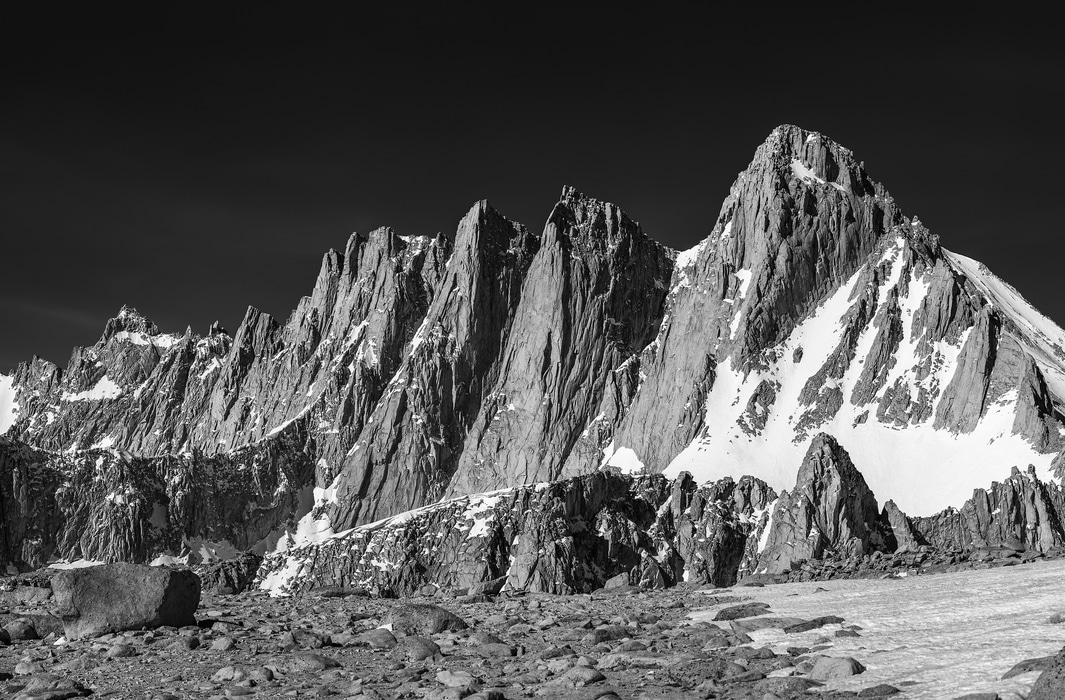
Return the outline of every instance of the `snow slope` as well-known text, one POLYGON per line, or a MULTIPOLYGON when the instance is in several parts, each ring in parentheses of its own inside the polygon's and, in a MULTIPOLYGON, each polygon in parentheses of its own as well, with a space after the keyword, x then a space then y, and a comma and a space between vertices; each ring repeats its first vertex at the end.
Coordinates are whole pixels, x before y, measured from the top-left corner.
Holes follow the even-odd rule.
MULTIPOLYGON (((733 368, 729 357, 717 366, 714 386, 706 401, 703 432, 666 467, 665 474, 671 478, 686 470, 701 482, 748 474, 762 479, 778 490, 793 488, 796 473, 812 437, 819 432, 831 433, 849 453, 881 504, 890 498, 910 516, 930 515, 968 500, 974 489, 1007 477, 1012 466, 1035 465, 1040 478, 1051 480, 1050 465, 1054 455, 1041 453, 1021 437, 1012 433, 1017 392, 1009 392, 992 405, 972 433, 960 434, 934 429, 932 419, 899 427, 876 419, 876 403, 855 406, 850 399, 878 330, 875 324, 867 325, 858 339, 855 357, 840 380, 828 379, 824 386, 842 389, 844 405, 831 419, 810 429, 800 424, 809 407, 799 399, 804 385, 839 344, 863 269, 858 271, 789 335, 773 354, 777 359, 766 369, 744 375, 733 368), (743 430, 737 421, 744 415, 747 400, 763 380, 780 383, 764 429, 752 435, 743 430), (801 347, 803 360, 796 362, 793 353, 801 347)), ((882 308, 893 288, 898 289, 904 335, 878 398, 900 378, 915 396, 922 388, 937 396, 952 378, 966 334, 955 343, 939 342, 931 349, 931 372, 920 371, 923 359, 912 320, 926 294, 927 284, 916 276, 900 284, 906 241, 900 236, 875 264, 891 263, 891 270, 881 283, 878 298, 882 308)), ((1031 335, 1031 344, 1040 349, 1048 375, 1065 380, 1054 354, 1057 347, 1065 347, 1065 332, 1032 308, 1012 289, 968 259, 951 254, 951 260, 984 289, 993 303, 1006 309, 1031 335)), ((624 467, 637 463, 640 457, 619 444, 613 454, 626 456, 624 467)))
POLYGON ((11 376, 0 374, 0 434, 4 434, 14 422, 17 416, 19 408, 16 398, 16 394, 13 385, 13 379, 11 376))
MULTIPOLYGON (((1047 624, 1048 615, 1062 610, 1060 583, 1065 573, 1065 561, 1058 560, 1030 565, 883 580, 840 580, 784 584, 757 589, 754 599, 771 605, 771 616, 810 618, 833 614, 845 618, 843 625, 860 625, 860 637, 832 638, 832 648, 820 653, 836 657, 853 657, 867 667, 865 674, 828 682, 828 689, 857 690, 883 683, 899 686, 907 680, 916 683, 904 689, 908 700, 926 700, 957 697, 969 693, 1028 693, 1039 672, 1023 674, 1002 682, 1001 676, 1021 660, 1056 654, 1065 644, 1065 625, 1047 624)), ((785 634, 777 628, 750 632, 753 648, 768 646, 783 654, 788 646, 814 646, 819 638, 832 635, 842 625, 832 625, 800 634, 785 634)), ((691 614, 696 620, 711 620, 721 606, 691 614)), ((752 589, 736 589, 747 597, 752 589)))

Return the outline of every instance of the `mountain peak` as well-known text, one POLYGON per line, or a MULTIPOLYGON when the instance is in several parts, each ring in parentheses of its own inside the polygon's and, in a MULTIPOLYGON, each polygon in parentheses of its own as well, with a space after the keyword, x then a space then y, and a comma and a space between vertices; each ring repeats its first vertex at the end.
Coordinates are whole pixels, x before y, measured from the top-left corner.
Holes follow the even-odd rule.
POLYGON ((109 320, 105 326, 100 342, 104 342, 120 332, 139 333, 151 336, 158 335, 160 332, 157 326, 149 319, 137 311, 133 306, 123 305, 120 309, 117 316, 109 320))

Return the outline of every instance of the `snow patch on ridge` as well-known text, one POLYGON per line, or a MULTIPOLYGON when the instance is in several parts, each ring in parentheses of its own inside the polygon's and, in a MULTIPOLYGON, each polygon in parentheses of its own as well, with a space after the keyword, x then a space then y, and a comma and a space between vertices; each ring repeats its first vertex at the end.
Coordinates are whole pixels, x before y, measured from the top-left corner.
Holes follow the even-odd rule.
POLYGON ((5 433, 15 421, 19 412, 19 405, 16 398, 16 391, 13 385, 13 377, 4 374, 0 374, 0 434, 5 433))
POLYGON ((637 474, 645 472, 646 468, 635 452, 632 448, 624 447, 615 449, 613 442, 606 450, 602 466, 610 466, 618 469, 625 474, 637 474))
POLYGON ((829 183, 824 179, 819 177, 799 159, 796 158, 791 161, 791 170, 795 177, 806 182, 815 182, 822 185, 827 184, 840 191, 845 191, 844 187, 836 183, 829 183))
POLYGON ((121 331, 112 336, 115 340, 129 342, 136 345, 144 346, 151 345, 160 349, 168 349, 180 341, 181 337, 176 335, 162 334, 152 336, 141 332, 131 331, 121 331))
POLYGON ((123 389, 106 375, 104 374, 92 388, 84 391, 75 393, 63 392, 60 399, 69 402, 84 401, 93 401, 111 399, 116 398, 123 393, 123 389))
POLYGON ((96 560, 77 559, 72 561, 62 560, 55 561, 48 564, 48 568, 63 570, 92 567, 102 565, 106 562, 96 560))

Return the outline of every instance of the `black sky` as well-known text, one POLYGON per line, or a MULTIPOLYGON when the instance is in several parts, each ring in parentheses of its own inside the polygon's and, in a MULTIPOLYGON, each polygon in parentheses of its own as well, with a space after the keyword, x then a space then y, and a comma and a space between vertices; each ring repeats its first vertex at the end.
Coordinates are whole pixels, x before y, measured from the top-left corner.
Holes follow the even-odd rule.
POLYGON ((73 346, 92 344, 122 304, 134 305, 166 331, 204 330, 216 318, 232 331, 250 303, 283 319, 313 284, 323 251, 343 246, 350 232, 389 224, 405 235, 451 230, 474 201, 487 197, 502 213, 539 231, 564 183, 620 205, 653 237, 675 247, 688 248, 709 232, 730 184, 774 126, 785 122, 820 131, 852 149, 909 215, 918 215, 950 249, 982 260, 1058 322, 1065 323, 1065 296, 1060 295, 1062 130, 1065 54, 1050 17, 911 16, 867 17, 796 4, 786 17, 761 6, 706 18, 662 9, 653 16, 546 10, 521 15, 399 11, 346 17, 295 12, 296 5, 108 15, 99 3, 79 9, 2 15, 3 106, 0 110, 0 372, 36 354, 64 365, 73 346))

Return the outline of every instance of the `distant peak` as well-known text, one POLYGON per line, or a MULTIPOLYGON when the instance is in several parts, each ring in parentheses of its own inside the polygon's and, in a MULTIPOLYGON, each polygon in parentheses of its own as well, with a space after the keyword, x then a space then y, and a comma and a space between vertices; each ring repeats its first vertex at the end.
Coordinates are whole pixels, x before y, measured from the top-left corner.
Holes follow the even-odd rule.
POLYGON ((120 332, 131 332, 140 333, 151 336, 158 335, 160 332, 157 326, 149 319, 139 312, 133 306, 123 305, 119 311, 117 316, 109 320, 105 326, 104 332, 101 338, 101 342, 105 341, 120 332))

